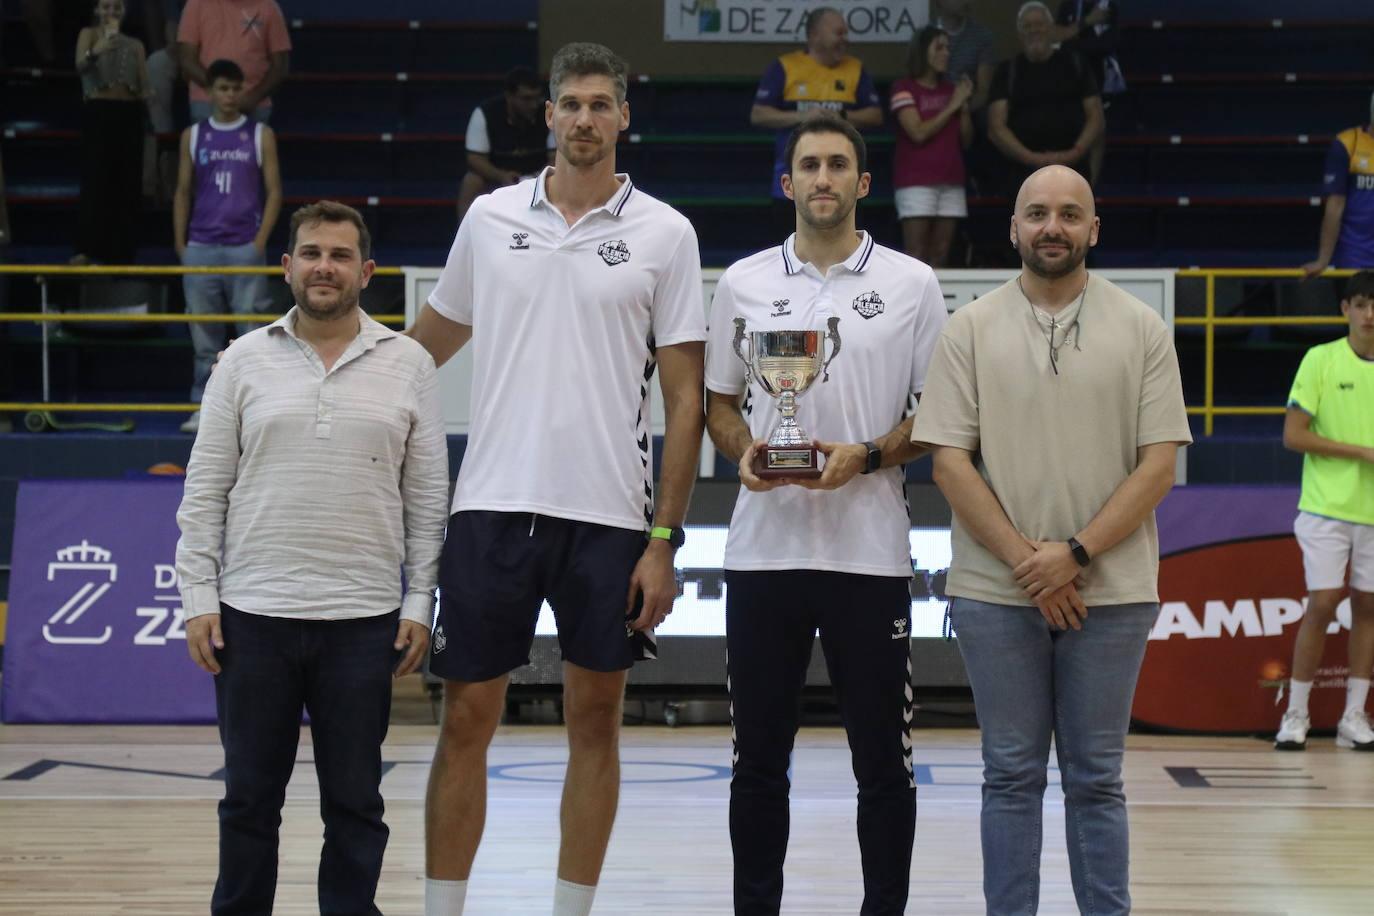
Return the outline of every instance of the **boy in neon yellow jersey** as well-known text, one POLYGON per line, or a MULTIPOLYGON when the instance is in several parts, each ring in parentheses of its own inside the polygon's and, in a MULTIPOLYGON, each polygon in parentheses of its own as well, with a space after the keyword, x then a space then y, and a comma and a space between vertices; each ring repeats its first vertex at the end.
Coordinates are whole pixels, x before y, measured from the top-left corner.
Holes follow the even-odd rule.
POLYGON ((1349 642, 1349 671, 1346 708, 1338 725, 1337 746, 1374 752, 1374 737, 1365 708, 1374 661, 1374 271, 1361 271, 1350 278, 1340 309, 1350 324, 1347 337, 1311 348, 1303 359, 1290 394, 1284 432, 1284 446, 1304 454, 1302 490, 1295 530, 1304 558, 1309 603, 1295 644, 1289 705, 1274 744, 1281 750, 1304 750, 1309 727, 1308 696, 1321 658, 1325 636, 1341 597, 1349 564, 1352 627, 1349 642))

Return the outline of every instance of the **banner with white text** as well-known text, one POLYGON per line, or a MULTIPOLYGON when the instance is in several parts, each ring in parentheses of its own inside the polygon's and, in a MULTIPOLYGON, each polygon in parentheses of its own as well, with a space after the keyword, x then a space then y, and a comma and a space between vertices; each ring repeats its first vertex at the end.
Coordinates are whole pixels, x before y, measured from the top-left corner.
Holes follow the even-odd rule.
POLYGON ((806 0, 664 0, 664 36, 667 41, 701 42, 804 43, 807 19, 812 10, 823 7, 834 8, 845 17, 849 41, 858 43, 905 42, 928 21, 928 3, 924 0, 832 0, 823 4, 806 0))

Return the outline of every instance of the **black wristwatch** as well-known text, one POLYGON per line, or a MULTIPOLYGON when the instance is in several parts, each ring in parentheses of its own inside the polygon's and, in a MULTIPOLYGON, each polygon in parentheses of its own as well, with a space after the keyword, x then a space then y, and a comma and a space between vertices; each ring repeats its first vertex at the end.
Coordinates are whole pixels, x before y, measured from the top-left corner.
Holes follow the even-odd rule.
POLYGON ((881 468, 882 456, 881 448, 875 443, 871 441, 867 441, 862 444, 867 448, 867 454, 865 468, 861 473, 865 474, 869 474, 881 468))
POLYGON ((1076 537, 1071 537, 1067 543, 1076 562, 1080 567, 1086 567, 1091 563, 1091 558, 1085 547, 1078 541, 1076 537))
POLYGON ((671 547, 675 550, 681 547, 685 542, 685 530, 681 527, 653 527, 650 532, 649 539, 659 539, 667 541, 671 547))

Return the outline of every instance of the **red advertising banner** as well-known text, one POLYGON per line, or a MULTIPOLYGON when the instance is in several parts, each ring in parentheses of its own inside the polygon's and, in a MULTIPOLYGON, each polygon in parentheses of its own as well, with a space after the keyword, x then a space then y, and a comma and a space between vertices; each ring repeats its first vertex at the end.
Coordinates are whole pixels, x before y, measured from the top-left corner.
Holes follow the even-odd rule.
MULTIPOLYGON (((1306 593, 1301 553, 1291 531, 1298 497, 1297 488, 1186 487, 1175 490, 1159 508, 1161 551, 1160 586, 1161 612, 1149 640, 1133 707, 1133 718, 1140 724, 1176 730, 1244 733, 1276 730, 1283 712, 1294 641, 1303 612, 1306 593)), ((1351 610, 1346 599, 1329 631, 1322 662, 1310 699, 1313 728, 1333 728, 1342 713, 1347 674, 1346 649, 1351 610)))

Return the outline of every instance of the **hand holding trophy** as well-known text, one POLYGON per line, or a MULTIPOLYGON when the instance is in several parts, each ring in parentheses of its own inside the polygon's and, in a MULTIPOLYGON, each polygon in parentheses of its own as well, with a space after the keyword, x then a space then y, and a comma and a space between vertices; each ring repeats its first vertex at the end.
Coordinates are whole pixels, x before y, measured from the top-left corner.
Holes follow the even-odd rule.
POLYGON ((840 350, 839 317, 829 317, 825 333, 815 330, 778 330, 746 332, 744 319, 736 317, 736 332, 733 344, 735 353, 745 364, 748 379, 757 380, 764 391, 777 400, 782 419, 765 446, 755 455, 754 472, 760 479, 797 478, 815 478, 821 475, 817 450, 810 437, 796 422, 796 400, 820 375, 822 383, 828 380, 828 367, 840 350), (832 342, 829 358, 824 357, 824 342, 827 338, 832 342))

